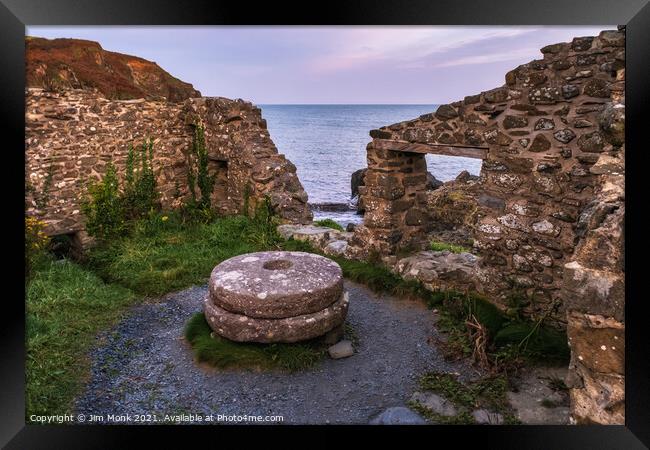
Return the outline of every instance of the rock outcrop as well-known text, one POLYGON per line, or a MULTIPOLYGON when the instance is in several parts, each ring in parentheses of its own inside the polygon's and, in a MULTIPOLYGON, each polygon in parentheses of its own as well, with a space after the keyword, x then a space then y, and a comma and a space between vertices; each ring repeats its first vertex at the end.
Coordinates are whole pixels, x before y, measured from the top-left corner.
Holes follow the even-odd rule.
POLYGON ((151 100, 166 100, 172 102, 181 102, 189 98, 200 97, 201 93, 190 84, 177 79, 161 68, 156 63, 137 57, 104 50, 99 43, 80 39, 47 39, 35 37, 26 37, 26 87, 38 87, 52 90, 61 89, 96 89, 109 99, 128 99, 145 98, 151 100))

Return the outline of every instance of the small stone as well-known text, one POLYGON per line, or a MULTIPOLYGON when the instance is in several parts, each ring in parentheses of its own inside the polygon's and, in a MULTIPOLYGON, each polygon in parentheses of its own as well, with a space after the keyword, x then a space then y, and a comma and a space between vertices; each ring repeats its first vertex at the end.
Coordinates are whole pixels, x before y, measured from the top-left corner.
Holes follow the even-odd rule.
POLYGON ((528 125, 528 121, 527 117, 523 116, 506 115, 503 121, 503 126, 505 129, 520 128, 526 127, 528 125))
POLYGON ((354 349, 350 340, 342 340, 336 344, 329 347, 328 352, 329 356, 333 359, 339 359, 349 357, 354 354, 354 349))
POLYGON ((485 101, 489 103, 500 103, 506 101, 508 98, 508 89, 499 88, 498 89, 494 89, 483 93, 485 101))
POLYGON ((408 408, 404 407, 391 407, 382 412, 380 415, 370 421, 370 425, 423 425, 427 423, 420 415, 408 408))
POLYGON ((455 108, 450 105, 441 105, 435 112, 435 117, 441 120, 448 120, 453 118, 458 117, 458 113, 455 108))
POLYGON ((577 37, 573 39, 572 44, 572 49, 575 51, 585 51, 590 49, 592 45, 594 37, 577 37))
POLYGON ((604 143, 602 136, 598 131, 594 131, 594 132, 582 135, 578 140, 578 145, 580 149, 584 152, 594 153, 598 153, 603 151, 604 143))
POLYGON ((577 119, 576 121, 575 119, 573 126, 576 128, 587 128, 593 126, 592 122, 588 121, 590 120, 582 119, 577 119))
POLYGON ((564 128, 564 129, 556 131, 553 135, 556 140, 565 144, 569 143, 570 141, 574 139, 576 135, 575 134, 572 130, 568 128, 564 128))
POLYGON ((555 128, 555 124, 553 120, 548 118, 541 118, 535 123, 534 130, 550 130, 555 128))
POLYGON ((566 85, 563 85, 561 89, 563 98, 568 99, 578 96, 580 93, 578 86, 570 84, 566 85))
POLYGON ((551 146, 550 141, 542 134, 538 134, 534 139, 528 151, 535 152, 540 152, 547 151, 551 146))
POLYGON ((625 35, 623 32, 614 30, 605 30, 600 33, 598 37, 603 46, 624 47, 625 45, 625 35))
POLYGON ((556 236, 560 234, 560 229, 547 220, 541 220, 543 221, 536 222, 532 224, 532 229, 538 233, 552 236, 556 236))
POLYGON ((325 254, 339 256, 344 254, 348 246, 348 242, 345 240, 335 240, 328 243, 323 250, 325 254))
POLYGON ((586 83, 583 92, 584 94, 592 97, 603 98, 610 98, 610 89, 607 82, 604 80, 596 78, 591 80, 586 83))

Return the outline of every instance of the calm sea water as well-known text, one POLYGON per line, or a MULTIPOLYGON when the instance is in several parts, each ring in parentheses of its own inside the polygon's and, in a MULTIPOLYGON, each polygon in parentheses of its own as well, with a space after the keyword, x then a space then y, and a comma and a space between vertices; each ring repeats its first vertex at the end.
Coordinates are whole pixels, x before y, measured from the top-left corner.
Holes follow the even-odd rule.
MULTIPOLYGON (((368 133, 372 129, 402 121, 416 118, 420 115, 434 111, 438 105, 261 105, 263 117, 267 120, 269 132, 279 151, 296 165, 299 178, 308 194, 310 203, 346 203, 350 201, 350 177, 355 170, 366 167, 366 145, 371 139, 368 133)), ((431 155, 427 155, 428 170, 441 181, 453 180, 461 171, 466 170, 473 174, 478 174, 481 162, 475 159, 431 155)), ((358 223, 362 218, 351 213, 315 212, 315 218, 330 217, 344 224, 348 222, 358 223)))

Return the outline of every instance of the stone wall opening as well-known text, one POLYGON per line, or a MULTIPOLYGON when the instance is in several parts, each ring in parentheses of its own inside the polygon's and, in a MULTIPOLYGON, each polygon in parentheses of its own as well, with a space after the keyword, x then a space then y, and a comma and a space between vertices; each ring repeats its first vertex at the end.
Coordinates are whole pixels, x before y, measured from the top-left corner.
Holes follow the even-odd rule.
POLYGON ((219 211, 226 210, 228 206, 228 199, 229 195, 228 190, 228 184, 229 176, 228 172, 229 168, 228 161, 222 159, 210 158, 208 162, 208 173, 212 176, 214 176, 215 181, 211 197, 211 203, 214 208, 219 211))

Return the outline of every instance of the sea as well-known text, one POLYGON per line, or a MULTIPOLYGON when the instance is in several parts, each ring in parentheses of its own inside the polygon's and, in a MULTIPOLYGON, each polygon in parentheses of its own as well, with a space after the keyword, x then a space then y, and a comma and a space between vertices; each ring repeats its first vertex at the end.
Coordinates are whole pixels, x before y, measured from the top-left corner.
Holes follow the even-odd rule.
MULTIPOLYGON (((355 213, 350 184, 351 174, 358 169, 367 167, 366 158, 366 146, 371 140, 369 134, 370 130, 402 121, 414 119, 423 114, 435 111, 439 105, 359 105, 314 105, 282 105, 260 105, 271 136, 279 151, 295 164, 298 176, 307 192, 310 204, 337 203, 350 205, 349 210, 335 211, 321 211, 313 207, 315 220, 330 218, 344 226, 350 223, 362 223, 363 217, 355 213)), ((481 161, 476 159, 438 155, 426 155, 428 170, 440 181, 452 180, 465 169, 475 176, 479 174, 481 161)))

